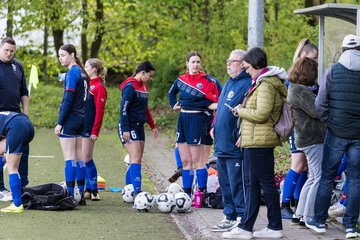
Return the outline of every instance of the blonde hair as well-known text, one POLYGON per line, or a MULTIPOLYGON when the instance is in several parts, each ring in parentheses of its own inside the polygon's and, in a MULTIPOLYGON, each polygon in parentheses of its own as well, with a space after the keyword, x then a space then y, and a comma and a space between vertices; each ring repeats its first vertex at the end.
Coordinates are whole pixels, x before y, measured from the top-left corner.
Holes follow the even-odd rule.
POLYGON ((105 81, 105 79, 107 75, 107 70, 104 66, 104 62, 96 58, 91 58, 86 61, 90 64, 91 67, 96 68, 97 72, 97 75, 103 80, 101 81, 105 81))
POLYGON ((309 54, 312 52, 316 52, 316 56, 318 53, 318 49, 316 45, 311 42, 308 38, 303 38, 299 43, 294 54, 293 59, 293 63, 297 61, 300 57, 303 57, 303 54, 309 54))

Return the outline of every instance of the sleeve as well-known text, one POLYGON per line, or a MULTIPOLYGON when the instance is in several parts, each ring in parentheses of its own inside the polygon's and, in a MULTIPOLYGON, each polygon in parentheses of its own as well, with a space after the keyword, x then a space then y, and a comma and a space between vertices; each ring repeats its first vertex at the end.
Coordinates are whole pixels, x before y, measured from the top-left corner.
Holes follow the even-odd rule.
POLYGON ((300 104, 300 108, 312 118, 316 119, 320 119, 319 118, 316 111, 315 104, 315 100, 316 96, 310 90, 308 91, 302 91, 301 93, 300 104))
POLYGON ((217 78, 216 80, 216 84, 219 96, 220 96, 220 95, 222 91, 222 86, 219 80, 217 78))
POLYGON ((129 122, 128 113, 129 105, 131 102, 135 94, 135 89, 130 85, 126 86, 125 86, 122 91, 122 97, 120 107, 120 123, 123 130, 123 132, 127 132, 130 130, 129 126, 129 122))
POLYGON ((331 68, 329 68, 323 76, 323 79, 320 81, 318 94, 315 101, 315 105, 317 114, 319 117, 321 121, 327 121, 329 113, 329 93, 331 77, 331 68))
POLYGON ((21 64, 19 64, 21 71, 21 82, 20 97, 27 96, 29 95, 26 83, 26 79, 23 68, 21 64))
POLYGON ((79 68, 72 67, 66 74, 65 81, 65 90, 68 91, 75 92, 77 80, 81 78, 81 73, 79 68))
POLYGON ((149 108, 147 108, 146 113, 148 119, 147 123, 148 123, 151 129, 155 129, 156 127, 155 123, 149 108))
POLYGON ((106 100, 107 98, 107 93, 106 88, 102 85, 98 84, 100 85, 96 86, 94 93, 94 100, 96 112, 95 114, 95 118, 92 130, 91 135, 95 135, 98 136, 100 132, 105 111, 106 100))
POLYGON ((173 109, 173 108, 177 101, 176 96, 179 91, 179 88, 177 86, 177 81, 179 80, 175 80, 175 81, 171 87, 168 93, 168 97, 171 108, 173 109))
POLYGON ((74 92, 69 91, 65 91, 64 93, 63 100, 62 104, 61 104, 59 117, 58 119, 58 123, 59 125, 63 125, 66 119, 68 114, 70 111, 73 104, 74 98, 74 92))
POLYGON ((275 96, 274 91, 274 87, 269 83, 263 82, 265 83, 260 84, 257 89, 257 94, 256 105, 255 109, 243 108, 238 111, 239 117, 247 120, 254 123, 261 124, 267 122, 270 117, 271 112, 273 108, 274 98, 275 96))

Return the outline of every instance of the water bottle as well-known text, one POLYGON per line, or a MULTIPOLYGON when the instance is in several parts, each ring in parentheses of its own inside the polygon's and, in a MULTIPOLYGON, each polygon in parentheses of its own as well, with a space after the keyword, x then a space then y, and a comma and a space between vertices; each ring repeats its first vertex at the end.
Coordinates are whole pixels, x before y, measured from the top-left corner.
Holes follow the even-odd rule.
POLYGON ((198 190, 197 189, 194 195, 194 208, 201 208, 202 206, 203 201, 204 197, 202 192, 198 190))

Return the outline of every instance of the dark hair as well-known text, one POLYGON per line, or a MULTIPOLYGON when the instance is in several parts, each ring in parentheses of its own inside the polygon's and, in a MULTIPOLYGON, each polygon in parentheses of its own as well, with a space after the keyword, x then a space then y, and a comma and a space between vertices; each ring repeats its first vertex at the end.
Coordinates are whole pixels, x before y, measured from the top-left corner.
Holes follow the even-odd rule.
POLYGON ((307 38, 303 38, 299 43, 294 54, 293 61, 294 62, 304 54, 308 55, 309 54, 312 52, 316 51, 317 54, 318 52, 318 47, 314 44, 307 38))
POLYGON ((106 81, 105 80, 107 74, 107 70, 104 66, 104 63, 100 60, 96 58, 91 58, 87 60, 88 63, 91 67, 96 68, 97 74, 101 79, 102 81, 106 81))
POLYGON ((189 62, 190 58, 194 56, 198 56, 201 60, 202 58, 199 52, 197 51, 192 51, 190 52, 189 52, 186 58, 186 61, 189 62))
POLYGON ((247 51, 247 53, 242 60, 248 63, 255 69, 262 69, 266 67, 267 67, 267 56, 265 52, 265 51, 260 48, 256 47, 254 47, 247 51))
POLYGON ((1 46, 5 44, 6 43, 7 43, 11 45, 16 45, 16 43, 14 39, 10 37, 6 37, 2 39, 0 44, 1 46))
POLYGON ((302 57, 293 63, 288 72, 288 75, 289 79, 292 83, 303 84, 301 85, 311 86, 315 84, 317 77, 317 69, 318 65, 316 61, 313 59, 306 57, 302 57))
POLYGON ((138 66, 134 75, 135 75, 140 72, 143 71, 147 72, 154 71, 155 71, 155 69, 150 61, 145 61, 141 62, 138 66))

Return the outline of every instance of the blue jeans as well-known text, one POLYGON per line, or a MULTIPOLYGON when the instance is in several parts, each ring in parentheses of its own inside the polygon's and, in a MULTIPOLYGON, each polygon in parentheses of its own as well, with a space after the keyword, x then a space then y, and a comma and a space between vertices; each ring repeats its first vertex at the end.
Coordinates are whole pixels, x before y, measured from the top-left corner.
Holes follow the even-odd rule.
POLYGON ((217 162, 217 166, 220 188, 222 195, 224 210, 223 212, 228 220, 236 220, 237 217, 243 217, 244 213, 245 201, 245 193, 242 179, 243 163, 243 156, 239 156, 238 158, 224 158, 218 157, 217 162))
POLYGON ((327 131, 324 143, 324 149, 322 167, 322 173, 318 190, 317 193, 315 205, 315 221, 320 224, 325 223, 328 213, 328 209, 330 205, 333 183, 336 174, 344 153, 347 153, 347 177, 348 181, 347 202, 346 212, 343 218, 343 224, 345 228, 355 228, 359 216, 360 204, 360 140, 354 140, 337 137, 327 131))
POLYGON ((282 230, 282 224, 279 197, 274 178, 274 147, 268 148, 245 148, 244 153, 244 178, 246 193, 246 197, 245 212, 240 224, 239 227, 247 231, 252 231, 259 212, 260 206, 261 190, 263 190, 265 199, 265 203, 267 207, 267 217, 269 222, 267 227, 272 230, 282 230))
MULTIPOLYGON (((26 144, 24 147, 22 155, 19 166, 19 174, 21 178, 21 186, 24 187, 29 183, 28 178, 28 164, 29 148, 29 144, 26 144)), ((3 169, 0 169, 0 191, 1 191, 5 190, 4 179, 3 169)))

